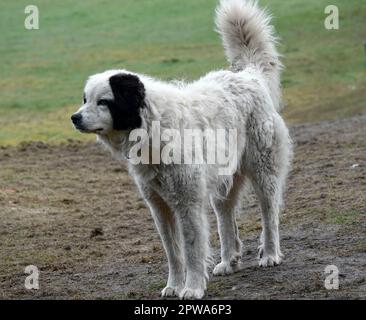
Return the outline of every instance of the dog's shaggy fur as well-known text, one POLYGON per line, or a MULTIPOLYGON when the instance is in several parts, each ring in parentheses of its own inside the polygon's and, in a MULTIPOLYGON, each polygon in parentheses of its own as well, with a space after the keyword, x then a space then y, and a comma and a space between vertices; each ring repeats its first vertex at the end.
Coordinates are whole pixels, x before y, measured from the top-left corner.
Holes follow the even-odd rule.
POLYGON ((122 70, 113 70, 92 76, 88 79, 85 89, 83 106, 71 117, 75 127, 81 131, 96 133, 100 141, 107 146, 118 159, 125 159, 135 142, 128 141, 132 129, 142 128, 152 135, 152 121, 160 121, 162 130, 166 128, 231 129, 237 129, 237 166, 234 174, 227 176, 218 175, 218 165, 158 164, 128 164, 129 170, 152 213, 167 255, 169 267, 169 275, 166 287, 162 290, 162 296, 178 296, 182 298, 203 298, 208 277, 208 264, 210 260, 209 231, 206 213, 210 204, 216 213, 221 244, 221 260, 212 271, 216 275, 226 275, 240 270, 241 264, 242 247, 235 219, 235 209, 246 181, 251 183, 261 203, 263 228, 259 250, 259 265, 264 267, 279 264, 281 260, 279 233, 279 214, 285 182, 291 159, 291 144, 287 128, 278 112, 281 105, 280 82, 281 63, 275 47, 276 39, 268 14, 259 8, 256 2, 248 0, 221 0, 216 13, 216 26, 222 38, 231 69, 212 72, 193 83, 165 83, 146 76, 122 70))

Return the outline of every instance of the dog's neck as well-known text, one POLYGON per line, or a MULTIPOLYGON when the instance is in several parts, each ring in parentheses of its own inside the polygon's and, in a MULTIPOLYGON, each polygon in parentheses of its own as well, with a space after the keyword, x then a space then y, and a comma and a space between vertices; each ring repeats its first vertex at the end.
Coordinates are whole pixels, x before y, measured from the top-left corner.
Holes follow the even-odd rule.
POLYGON ((97 135, 97 140, 103 144, 112 154, 116 159, 120 160, 124 160, 128 158, 128 153, 130 149, 131 145, 131 143, 129 140, 129 131, 113 131, 105 135, 97 135))
MULTIPOLYGON (((130 151, 132 147, 136 144, 136 141, 130 141, 130 132, 126 131, 115 131, 107 135, 98 135, 98 141, 102 143, 112 154, 112 155, 116 160, 126 162, 127 166, 130 173, 133 172, 132 176, 136 179, 138 179, 143 176, 145 181, 151 180, 155 178, 157 170, 155 165, 149 163, 147 164, 132 164, 130 157, 130 151)), ((151 154, 151 146, 149 146, 150 149, 149 154, 151 154)))

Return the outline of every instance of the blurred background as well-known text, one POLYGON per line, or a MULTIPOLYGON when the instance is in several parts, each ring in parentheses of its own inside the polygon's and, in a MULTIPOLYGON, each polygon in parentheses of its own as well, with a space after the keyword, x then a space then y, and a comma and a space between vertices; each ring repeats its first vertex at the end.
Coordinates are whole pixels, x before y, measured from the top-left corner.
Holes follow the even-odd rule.
MULTIPOLYGON (((21 141, 40 140, 51 143, 62 141, 68 138, 81 138, 70 126, 69 115, 80 105, 83 86, 88 76, 107 69, 124 68, 165 79, 181 79, 192 80, 209 71, 227 67, 219 37, 214 31, 213 15, 217 0, 196 0, 174 1, 161 0, 85 1, 55 1, 39 0, 31 2, 39 8, 39 30, 26 30, 24 26, 26 1, 11 1, 2 1, 0 5, 0 76, 0 144, 16 144, 21 141)), ((280 49, 286 67, 282 79, 286 108, 283 114, 290 124, 346 117, 365 111, 366 85, 366 57, 365 44, 366 1, 354 0, 293 0, 262 0, 261 4, 267 5, 275 17, 274 24, 281 39, 280 49), (330 4, 338 6, 340 14, 340 30, 326 30, 324 26, 325 15, 324 8, 330 4)))

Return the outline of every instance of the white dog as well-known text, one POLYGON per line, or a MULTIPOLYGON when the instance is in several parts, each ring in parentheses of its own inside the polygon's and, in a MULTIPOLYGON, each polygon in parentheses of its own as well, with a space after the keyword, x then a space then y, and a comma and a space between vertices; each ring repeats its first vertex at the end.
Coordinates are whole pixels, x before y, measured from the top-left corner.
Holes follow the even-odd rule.
POLYGON ((248 0, 221 0, 217 11, 216 24, 224 45, 232 69, 212 72, 193 83, 165 83, 146 76, 123 70, 112 70, 91 76, 85 86, 83 106, 72 116, 73 125, 83 133, 96 133, 99 140, 108 147, 118 159, 129 159, 129 153, 136 143, 130 140, 130 133, 135 129, 143 129, 152 136, 152 121, 159 121, 162 129, 237 129, 236 167, 232 175, 220 175, 216 164, 128 164, 129 170, 150 209, 163 243, 168 258, 169 275, 166 287, 162 290, 162 296, 178 296, 182 298, 203 298, 208 277, 208 264, 210 260, 209 229, 206 215, 209 204, 213 207, 217 217, 221 246, 221 261, 213 270, 214 275, 226 275, 240 270, 241 264, 242 247, 235 219, 235 210, 244 182, 249 181, 253 186, 261 204, 263 228, 259 250, 259 265, 265 267, 279 264, 281 260, 279 233, 279 214, 284 186, 291 160, 291 144, 287 128, 278 112, 281 104, 280 81, 281 62, 275 47, 276 39, 269 15, 258 7, 256 2, 248 0))

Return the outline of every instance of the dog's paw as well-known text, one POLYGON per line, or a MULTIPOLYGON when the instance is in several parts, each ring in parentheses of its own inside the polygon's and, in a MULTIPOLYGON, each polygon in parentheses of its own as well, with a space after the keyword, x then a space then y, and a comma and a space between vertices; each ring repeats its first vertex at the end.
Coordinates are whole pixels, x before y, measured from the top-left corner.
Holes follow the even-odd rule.
POLYGON ((182 290, 182 288, 176 287, 166 286, 161 292, 161 297, 179 297, 179 295, 182 290))
POLYGON ((204 295, 204 290, 202 289, 198 289, 184 288, 181 292, 179 296, 182 299, 188 300, 189 299, 202 299, 204 295))
POLYGON ((282 259, 280 255, 266 255, 262 253, 262 254, 259 260, 259 266, 262 267, 272 267, 278 265, 282 262, 282 259))
POLYGON ((282 260, 284 257, 280 250, 275 250, 278 252, 275 254, 266 254, 264 251, 264 246, 262 245, 261 244, 258 248, 258 254, 259 266, 264 267, 268 267, 275 266, 281 264, 282 260))
POLYGON ((214 267, 213 274, 216 276, 222 276, 231 274, 239 271, 242 269, 242 265, 241 261, 237 261, 235 264, 231 264, 227 262, 221 262, 214 267))

